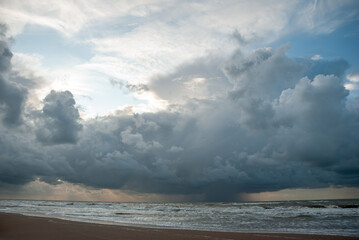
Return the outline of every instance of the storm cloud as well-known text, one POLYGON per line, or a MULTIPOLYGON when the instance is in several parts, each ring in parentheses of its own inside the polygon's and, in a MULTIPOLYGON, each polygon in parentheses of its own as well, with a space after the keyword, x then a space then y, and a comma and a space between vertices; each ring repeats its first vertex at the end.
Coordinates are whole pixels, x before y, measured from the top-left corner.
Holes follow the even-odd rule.
POLYGON ((0 159, 1 169, 0 180, 3 185, 20 185, 38 178, 53 185, 57 179, 92 187, 129 190, 144 193, 181 194, 202 194, 203 200, 218 201, 234 200, 237 194, 279 190, 288 188, 327 187, 332 185, 359 186, 359 151, 357 147, 359 134, 358 101, 348 99, 348 91, 344 88, 343 75, 349 64, 344 60, 324 60, 296 59, 286 56, 289 46, 282 46, 277 49, 263 48, 246 54, 237 49, 228 59, 213 55, 180 65, 172 73, 154 76, 146 86, 140 86, 168 103, 168 108, 158 112, 135 114, 120 110, 114 114, 81 121, 73 95, 68 91, 51 91, 43 100, 40 109, 27 109, 23 123, 19 122, 27 92, 33 89, 8 82, 6 78, 12 54, 3 40, 1 45, 1 69, 0 92, 1 113, 4 124, 0 124, 0 159), (8 124, 14 122, 20 124, 19 129, 10 128, 8 124))
POLYGON ((39 115, 40 119, 38 122, 38 128, 36 132, 39 141, 45 144, 76 143, 78 136, 78 132, 82 129, 82 125, 78 121, 80 118, 79 112, 75 105, 75 101, 71 92, 67 91, 61 92, 57 92, 53 90, 44 98, 43 103, 44 105, 39 115))
POLYGON ((12 81, 9 81, 9 76, 11 69, 11 59, 13 55, 8 47, 5 37, 6 30, 6 26, 1 24, 0 27, 0 111, 1 109, 0 115, 2 118, 4 123, 8 125, 17 125, 21 120, 21 114, 23 110, 23 105, 27 94, 26 90, 19 85, 12 81))

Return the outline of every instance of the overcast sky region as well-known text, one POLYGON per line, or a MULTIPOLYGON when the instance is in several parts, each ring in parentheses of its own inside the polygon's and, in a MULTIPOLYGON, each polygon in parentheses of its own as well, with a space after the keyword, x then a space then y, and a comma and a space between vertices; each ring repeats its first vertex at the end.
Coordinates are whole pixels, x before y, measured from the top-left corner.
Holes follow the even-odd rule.
POLYGON ((359 198, 359 0, 320 1, 300 0, 287 1, 235 0, 216 1, 148 0, 123 1, 79 0, 46 1, 0 0, 0 198, 123 201, 228 201, 339 198, 359 198))

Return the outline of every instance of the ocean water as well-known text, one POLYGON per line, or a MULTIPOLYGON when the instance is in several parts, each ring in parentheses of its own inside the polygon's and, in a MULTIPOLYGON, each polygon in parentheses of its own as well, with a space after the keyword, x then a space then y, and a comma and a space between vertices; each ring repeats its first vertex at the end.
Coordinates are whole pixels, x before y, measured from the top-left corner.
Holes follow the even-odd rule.
POLYGON ((27 215, 56 217, 69 220, 112 224, 133 225, 186 229, 209 230, 243 232, 275 232, 308 233, 359 236, 359 200, 332 200, 298 201, 257 202, 239 203, 130 203, 108 202, 88 202, 54 201, 6 200, 0 200, 0 212, 18 213, 27 215))

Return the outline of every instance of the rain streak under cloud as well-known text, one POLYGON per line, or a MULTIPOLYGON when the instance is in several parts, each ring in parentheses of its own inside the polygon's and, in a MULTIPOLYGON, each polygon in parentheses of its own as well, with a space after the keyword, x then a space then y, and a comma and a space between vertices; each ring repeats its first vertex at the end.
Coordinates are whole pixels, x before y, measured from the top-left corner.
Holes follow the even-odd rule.
MULTIPOLYGON (((288 189, 309 189, 335 187, 359 188, 359 134, 358 61, 352 55, 331 49, 335 56, 326 58, 316 53, 306 56, 296 54, 289 37, 299 38, 298 32, 309 37, 325 39, 341 27, 358 21, 359 7, 356 1, 331 2, 325 1, 260 2, 235 1, 233 7, 225 2, 216 7, 214 2, 178 3, 174 1, 137 3, 113 7, 124 10, 115 13, 107 3, 83 2, 36 6, 36 0, 22 6, 18 1, 6 2, 0 4, 1 19, 0 66, 0 195, 9 197, 30 184, 45 183, 55 188, 62 184, 72 184, 92 191, 103 189, 137 195, 183 196, 188 200, 219 201, 235 201, 240 194, 270 192, 288 189), (65 67, 46 65, 46 61, 54 61, 49 54, 23 52, 16 52, 16 42, 29 27, 54 31, 61 41, 89 44, 92 56, 88 59, 76 51, 65 67), (118 106, 93 116, 86 112, 93 104, 105 108, 110 105, 118 106), (48 79, 67 70, 68 75, 59 89, 59 79, 48 79), (64 13, 77 13, 72 17, 76 24, 71 24, 64 13), (246 8, 249 15, 239 16, 246 8), (266 19, 272 20, 277 24, 269 24, 266 19), (281 42, 282 38, 290 41, 281 42)), ((358 39, 358 31, 354 29, 350 38, 358 39)), ((63 44, 64 51, 70 51, 73 46, 63 44)))

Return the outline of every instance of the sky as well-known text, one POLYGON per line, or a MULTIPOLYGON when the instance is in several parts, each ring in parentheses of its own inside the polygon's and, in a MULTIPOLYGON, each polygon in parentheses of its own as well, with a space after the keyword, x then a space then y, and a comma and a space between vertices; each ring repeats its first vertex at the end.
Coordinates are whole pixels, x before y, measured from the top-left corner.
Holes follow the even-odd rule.
POLYGON ((120 201, 257 201, 307 199, 359 198, 359 22, 359 2, 355 0, 325 1, 316 0, 270 1, 251 0, 201 1, 150 0, 120 1, 80 0, 42 1, 0 0, 0 199, 25 199, 120 201))

